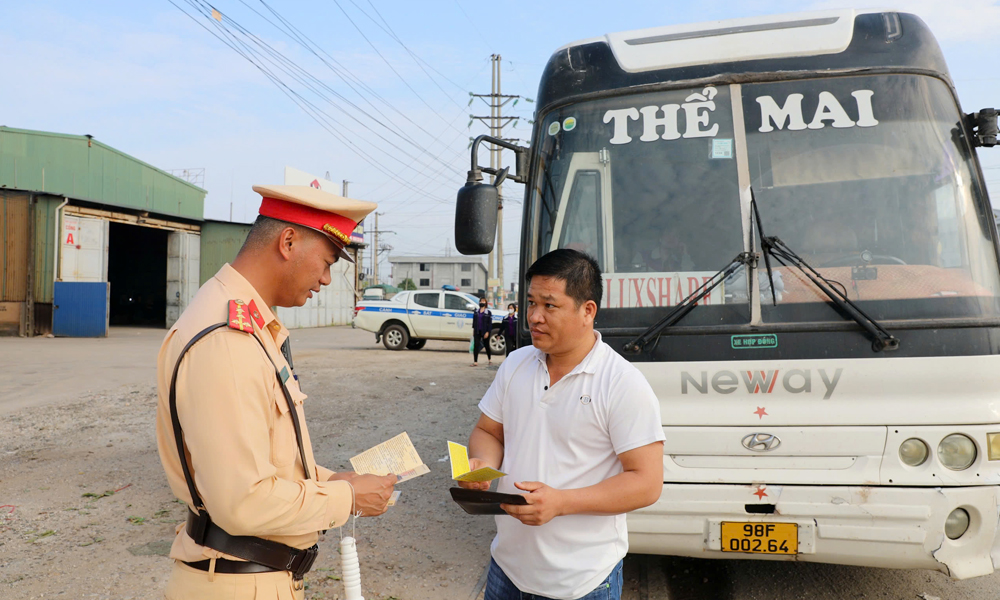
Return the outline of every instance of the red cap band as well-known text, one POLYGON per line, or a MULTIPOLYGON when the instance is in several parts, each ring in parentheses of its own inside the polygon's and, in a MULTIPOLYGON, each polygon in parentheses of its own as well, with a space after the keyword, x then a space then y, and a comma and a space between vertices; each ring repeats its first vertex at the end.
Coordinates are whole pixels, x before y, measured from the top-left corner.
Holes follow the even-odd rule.
POLYGON ((356 229, 357 223, 344 216, 300 204, 274 198, 264 197, 259 210, 260 215, 312 228, 328 235, 345 245, 351 242, 350 234, 356 229))

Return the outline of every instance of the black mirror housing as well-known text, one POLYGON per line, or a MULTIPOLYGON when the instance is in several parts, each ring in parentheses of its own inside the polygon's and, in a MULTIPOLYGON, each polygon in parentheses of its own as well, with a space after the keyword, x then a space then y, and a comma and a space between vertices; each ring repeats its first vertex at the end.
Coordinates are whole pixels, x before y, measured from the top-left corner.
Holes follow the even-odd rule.
POLYGON ((487 254, 493 250, 496 235, 499 204, 499 192, 493 184, 469 182, 458 191, 456 204, 455 223, 455 242, 457 250, 464 255, 478 255, 487 254))
POLYGON ((977 112, 966 116, 969 127, 973 132, 972 143, 974 147, 993 147, 998 144, 997 137, 1000 132, 998 129, 998 110, 991 108, 984 108, 977 112))

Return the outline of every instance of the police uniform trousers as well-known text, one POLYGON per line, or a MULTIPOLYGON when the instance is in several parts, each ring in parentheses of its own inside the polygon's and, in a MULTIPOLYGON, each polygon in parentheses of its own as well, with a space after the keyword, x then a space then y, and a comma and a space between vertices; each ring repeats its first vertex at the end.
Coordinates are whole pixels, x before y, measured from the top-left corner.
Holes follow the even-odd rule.
POLYGON ((165 600, 305 600, 304 590, 295 590, 291 572, 284 571, 244 574, 228 574, 216 573, 211 576, 208 572, 195 569, 176 560, 164 595, 165 600))

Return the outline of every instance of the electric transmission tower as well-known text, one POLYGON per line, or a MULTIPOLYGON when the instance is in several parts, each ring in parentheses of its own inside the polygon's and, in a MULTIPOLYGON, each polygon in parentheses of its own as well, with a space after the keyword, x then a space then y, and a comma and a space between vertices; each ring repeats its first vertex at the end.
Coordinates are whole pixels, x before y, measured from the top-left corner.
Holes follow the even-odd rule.
MULTIPOLYGON (((514 138, 503 138, 503 128, 511 122, 517 120, 517 116, 502 116, 502 108, 512 102, 516 103, 522 97, 518 95, 507 95, 501 93, 501 56, 494 53, 491 57, 492 65, 492 85, 490 94, 471 94, 470 106, 474 98, 479 98, 490 107, 490 116, 470 115, 471 119, 480 121, 489 127, 491 136, 506 141, 512 142, 521 141, 514 138)), ((499 286, 489 286, 491 295, 496 303, 497 287, 503 289, 503 199, 502 190, 498 188, 498 194, 500 198, 498 218, 497 242, 494 250, 488 255, 488 279, 499 279, 499 286)), ((501 147, 491 144, 490 157, 490 168, 499 169, 502 164, 501 147)), ((494 182, 495 176, 490 174, 490 183, 494 182)))

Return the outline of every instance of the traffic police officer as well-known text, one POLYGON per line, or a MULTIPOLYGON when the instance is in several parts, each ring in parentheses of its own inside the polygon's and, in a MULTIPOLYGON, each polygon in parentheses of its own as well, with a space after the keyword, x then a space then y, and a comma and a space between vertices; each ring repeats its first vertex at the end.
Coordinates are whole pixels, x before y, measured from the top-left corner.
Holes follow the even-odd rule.
POLYGON ((299 307, 331 280, 330 266, 339 259, 352 260, 345 248, 357 223, 377 207, 374 203, 344 198, 306 186, 254 186, 263 197, 259 215, 237 257, 206 282, 165 338, 158 356, 157 442, 160 457, 173 493, 189 506, 187 523, 179 527, 170 555, 175 561, 166 592, 166 599, 233 598, 304 598, 302 577, 316 559, 318 532, 343 525, 352 513, 375 517, 385 511, 396 477, 337 473, 316 464, 304 418, 303 400, 288 344, 289 333, 272 312, 271 306, 299 307))

